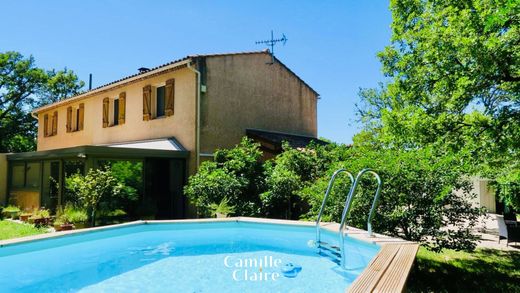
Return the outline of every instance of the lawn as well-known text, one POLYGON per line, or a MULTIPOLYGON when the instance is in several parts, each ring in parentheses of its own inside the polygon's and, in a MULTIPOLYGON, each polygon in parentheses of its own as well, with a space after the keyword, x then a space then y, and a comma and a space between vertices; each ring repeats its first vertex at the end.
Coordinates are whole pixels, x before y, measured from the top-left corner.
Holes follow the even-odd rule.
POLYGON ((478 249, 471 253, 446 250, 438 254, 427 250, 421 247, 416 258, 416 262, 408 281, 407 287, 410 292, 520 292, 520 252, 516 251, 505 251, 493 249, 478 249))
POLYGON ((3 220, 0 223, 0 240, 2 240, 21 237, 38 234, 46 233, 48 231, 44 228, 36 228, 32 225, 28 224, 21 224, 9 221, 3 220))

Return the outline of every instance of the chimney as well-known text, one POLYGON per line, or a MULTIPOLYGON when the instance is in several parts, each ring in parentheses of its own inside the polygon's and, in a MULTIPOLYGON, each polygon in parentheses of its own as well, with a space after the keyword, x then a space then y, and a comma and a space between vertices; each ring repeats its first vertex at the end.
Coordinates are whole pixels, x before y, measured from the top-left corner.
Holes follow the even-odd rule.
POLYGON ((139 73, 144 73, 150 70, 151 69, 144 67, 140 67, 142 68, 138 68, 139 73))

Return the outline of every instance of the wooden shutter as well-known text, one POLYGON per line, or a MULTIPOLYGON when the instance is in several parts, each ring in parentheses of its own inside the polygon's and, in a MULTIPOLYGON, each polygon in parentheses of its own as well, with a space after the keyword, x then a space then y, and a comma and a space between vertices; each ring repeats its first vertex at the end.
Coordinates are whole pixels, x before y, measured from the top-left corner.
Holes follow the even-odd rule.
POLYGON ((44 122, 43 121, 44 129, 44 137, 47 137, 49 134, 48 123, 49 119, 48 114, 44 114, 44 120, 43 118, 44 122))
POLYGON ((78 118, 78 130, 83 130, 84 126, 84 103, 82 103, 79 105, 78 118))
POLYGON ((58 122, 58 112, 56 111, 55 110, 53 114, 52 125, 52 135, 56 135, 57 134, 58 122))
POLYGON ((126 94, 127 93, 123 92, 119 94, 119 101, 118 99, 119 106, 118 121, 119 125, 121 125, 125 123, 125 113, 126 107, 125 109, 126 103, 126 94))
POLYGON ((103 99, 103 128, 104 128, 108 127, 109 123, 109 98, 107 97, 103 99))
POLYGON ((174 78, 166 81, 165 90, 165 115, 168 116, 172 116, 174 113, 174 108, 175 82, 174 78))
POLYGON ((70 105, 67 109, 67 115, 66 128, 66 132, 71 132, 72 130, 72 108, 70 105))
POLYGON ((143 121, 147 121, 150 120, 151 116, 151 85, 146 85, 148 86, 143 87, 143 121))

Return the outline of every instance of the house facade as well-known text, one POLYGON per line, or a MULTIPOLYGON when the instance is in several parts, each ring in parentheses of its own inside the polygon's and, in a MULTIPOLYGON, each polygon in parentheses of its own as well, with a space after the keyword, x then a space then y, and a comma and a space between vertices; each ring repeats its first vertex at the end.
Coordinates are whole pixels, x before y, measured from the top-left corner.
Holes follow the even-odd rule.
MULTIPOLYGON (((269 51, 189 56, 151 69, 141 68, 138 73, 93 89, 79 95, 36 109, 32 114, 38 121, 38 146, 36 152, 12 154, 7 155, 7 176, 4 201, 27 208, 48 207, 52 209, 66 201, 65 178, 76 172, 85 173, 88 169, 123 161, 135 164, 142 174, 142 205, 148 205, 157 218, 181 218, 189 216, 189 206, 181 191, 189 176, 195 173, 201 161, 211 158, 215 149, 232 147, 238 143, 243 136, 253 133, 257 136, 262 133, 288 137, 301 141, 311 141, 317 137, 317 92, 278 60, 273 63, 269 51)), ((268 146, 270 141, 259 141, 268 146)))

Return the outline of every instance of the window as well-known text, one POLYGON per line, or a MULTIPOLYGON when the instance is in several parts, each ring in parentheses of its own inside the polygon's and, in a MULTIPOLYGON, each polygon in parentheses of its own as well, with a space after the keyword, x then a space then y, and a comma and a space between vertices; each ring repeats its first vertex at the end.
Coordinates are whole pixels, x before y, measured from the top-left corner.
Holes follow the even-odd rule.
POLYGON ((174 113, 175 83, 175 79, 170 79, 162 83, 154 85, 147 85, 143 87, 143 121, 148 121, 160 117, 172 116, 174 113))
POLYGON ((165 86, 161 86, 156 88, 156 117, 161 117, 165 115, 165 86))
POLYGON ((75 107, 69 106, 67 109, 67 122, 66 126, 67 128, 67 132, 73 132, 83 130, 84 121, 84 105, 83 103, 78 106, 79 107, 75 107))
POLYGON ((76 109, 75 122, 75 130, 78 131, 79 129, 79 109, 80 108, 76 109))
POLYGON ((117 99, 114 99, 114 103, 113 120, 113 125, 118 125, 119 115, 119 99, 115 98, 117 99))
POLYGON ((121 125, 125 123, 126 99, 126 93, 122 91, 119 95, 114 98, 109 98, 107 97, 103 99, 103 128, 114 126, 121 125))
POLYGON ((31 163, 27 163, 26 168, 26 187, 35 188, 40 186, 40 163, 38 162, 35 162, 31 163))
POLYGON ((32 188, 38 188, 40 185, 40 162, 31 162, 27 163, 17 163, 13 165, 11 173, 12 177, 11 178, 11 186, 15 188, 25 188, 23 187, 32 188))
POLYGON ((12 176, 11 183, 12 187, 24 187, 25 183, 25 164, 23 163, 21 164, 17 164, 12 166, 12 176))
POLYGON ((44 137, 47 137, 57 135, 58 121, 58 113, 59 112, 55 111, 50 115, 48 114, 44 114, 43 124, 44 128, 44 137))

